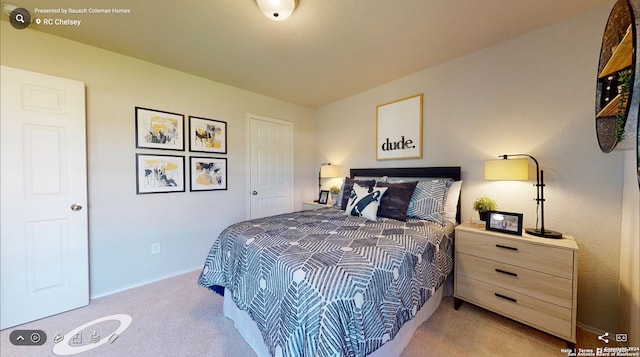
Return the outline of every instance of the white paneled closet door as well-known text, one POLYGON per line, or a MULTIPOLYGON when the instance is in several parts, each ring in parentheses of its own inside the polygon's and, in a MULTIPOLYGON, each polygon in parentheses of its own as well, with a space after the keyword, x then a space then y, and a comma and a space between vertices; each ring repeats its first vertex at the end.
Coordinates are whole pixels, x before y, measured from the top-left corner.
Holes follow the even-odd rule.
POLYGON ((293 208, 293 124, 263 117, 249 115, 250 139, 250 185, 251 189, 250 212, 250 218, 259 218, 278 214, 291 212, 293 208))

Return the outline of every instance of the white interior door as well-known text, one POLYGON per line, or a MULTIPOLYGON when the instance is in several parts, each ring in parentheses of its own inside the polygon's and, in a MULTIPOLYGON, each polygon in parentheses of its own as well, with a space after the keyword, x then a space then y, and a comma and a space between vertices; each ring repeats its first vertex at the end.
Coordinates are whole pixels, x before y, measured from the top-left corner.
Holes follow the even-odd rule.
POLYGON ((249 116, 251 141, 250 156, 250 185, 251 189, 250 218, 257 218, 284 213, 291 212, 293 208, 293 124, 262 117, 249 116))
POLYGON ((9 67, 0 66, 1 91, 0 138, 1 143, 0 208, 1 217, 0 242, 0 328, 2 329, 86 305, 89 300, 88 273, 88 252, 85 101, 84 83, 9 67))

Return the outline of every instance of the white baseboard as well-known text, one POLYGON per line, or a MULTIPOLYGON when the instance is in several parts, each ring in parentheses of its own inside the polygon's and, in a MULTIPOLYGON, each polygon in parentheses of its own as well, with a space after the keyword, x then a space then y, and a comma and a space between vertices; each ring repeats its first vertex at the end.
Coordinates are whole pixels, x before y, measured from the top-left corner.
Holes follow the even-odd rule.
POLYGON ((90 300, 98 299, 104 297, 115 294, 135 288, 139 287, 153 283, 170 278, 202 269, 202 266, 192 268, 179 272, 168 275, 152 280, 142 282, 120 289, 97 295, 90 295, 90 300))
POLYGON ((578 321, 576 324, 577 326, 586 331, 597 335, 601 335, 608 331, 606 331, 583 323, 582 323, 578 321))

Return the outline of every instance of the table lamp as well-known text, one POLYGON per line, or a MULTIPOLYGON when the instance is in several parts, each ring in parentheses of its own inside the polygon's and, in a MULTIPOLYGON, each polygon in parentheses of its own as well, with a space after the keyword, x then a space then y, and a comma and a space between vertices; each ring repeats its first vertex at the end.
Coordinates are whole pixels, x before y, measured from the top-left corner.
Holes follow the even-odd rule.
POLYGON ((538 161, 533 156, 526 154, 506 154, 498 157, 502 160, 491 160, 485 161, 485 169, 484 180, 528 180, 529 167, 528 166, 528 159, 533 160, 536 165, 536 183, 535 185, 537 193, 535 200, 537 205, 536 214, 536 228, 526 228, 525 232, 531 235, 547 238, 562 239, 562 233, 546 229, 544 219, 544 181, 543 170, 540 170, 538 161), (527 157, 524 159, 508 159, 513 157, 527 157), (538 217, 540 220, 540 228, 538 228, 538 217))
MULTIPOLYGON (((319 195, 322 188, 322 178, 330 178, 337 177, 338 175, 338 170, 337 166, 331 165, 331 163, 322 163, 320 167, 319 174, 318 173, 319 189, 319 195)), ((319 200, 315 200, 316 203, 319 200)))

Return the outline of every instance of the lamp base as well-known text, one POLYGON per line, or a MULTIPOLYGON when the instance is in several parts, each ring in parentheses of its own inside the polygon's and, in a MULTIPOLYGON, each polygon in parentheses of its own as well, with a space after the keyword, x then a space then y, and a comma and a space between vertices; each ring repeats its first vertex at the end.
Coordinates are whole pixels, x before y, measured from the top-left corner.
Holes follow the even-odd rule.
POLYGON ((544 232, 540 229, 532 228, 528 228, 524 231, 528 234, 540 237, 546 238, 557 239, 561 239, 563 238, 562 233, 555 231, 544 229, 544 232))

